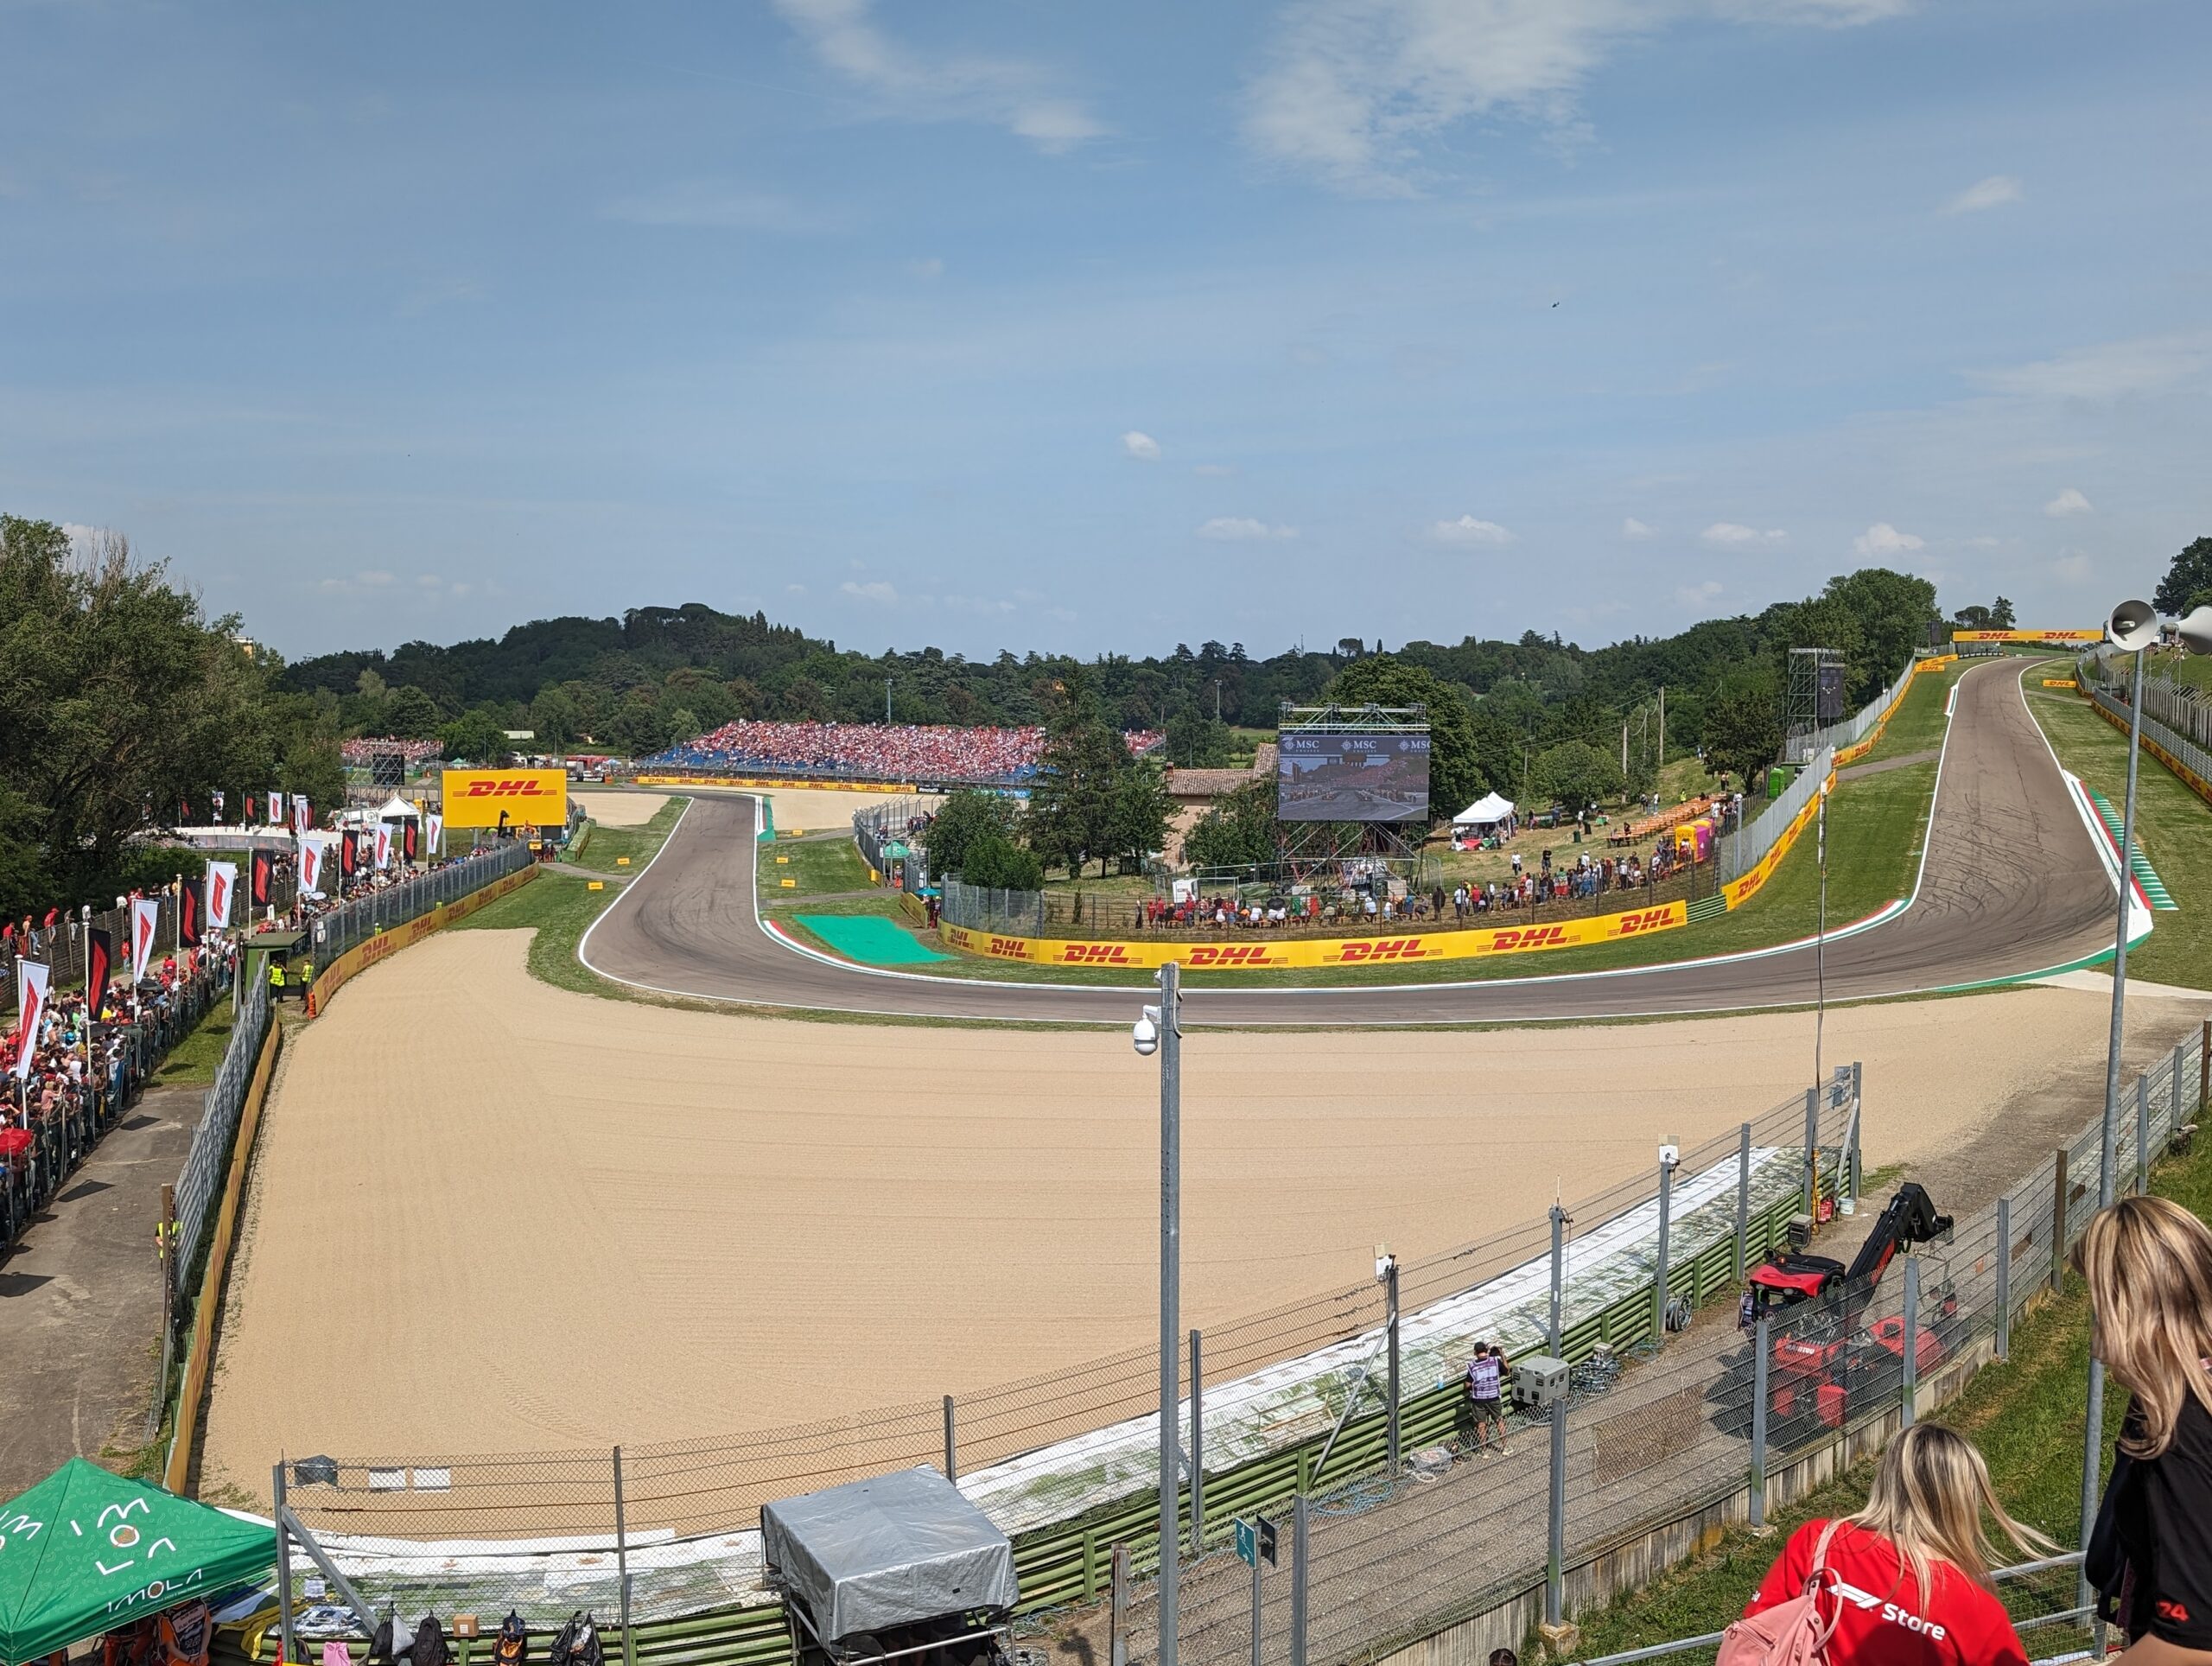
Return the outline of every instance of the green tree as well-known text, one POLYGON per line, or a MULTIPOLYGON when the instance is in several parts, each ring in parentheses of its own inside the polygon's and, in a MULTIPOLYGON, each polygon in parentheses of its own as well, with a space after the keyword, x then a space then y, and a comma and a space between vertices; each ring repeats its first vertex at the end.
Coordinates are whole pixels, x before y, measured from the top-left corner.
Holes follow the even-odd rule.
POLYGON ((438 734, 443 720, 435 703, 423 690, 411 684, 402 688, 390 696, 384 715, 391 734, 397 737, 429 739, 438 734))
POLYGON ((979 842, 988 837, 1012 842, 1014 819, 1009 801, 998 795, 968 788, 949 795, 931 822, 925 837, 931 873, 938 874, 963 874, 969 851, 979 842))
POLYGON ((507 754, 508 746, 502 727, 480 709, 467 713, 442 727, 439 734, 445 759, 465 760, 475 765, 495 765, 507 754))
POLYGON ((2153 603, 2164 614, 2181 615, 2212 595, 2212 537, 2199 537, 2177 553, 2153 595, 2153 603))
POLYGON ((1772 686, 1761 679, 1741 677, 1729 683, 1707 707, 1702 725, 1706 771, 1718 778, 1735 775, 1747 793, 1751 791, 1759 773, 1777 760, 1784 738, 1772 686))
POLYGON ((1141 865, 1148 855, 1161 850, 1166 843, 1167 828, 1177 806, 1166 790, 1165 768, 1152 758, 1133 759, 1119 773, 1115 789, 1113 812, 1114 848, 1116 853, 1141 865))
POLYGON ((1274 861, 1279 853, 1276 811, 1276 784, 1271 780, 1252 781, 1217 799, 1191 828, 1183 843, 1185 863, 1196 868, 1237 868, 1274 861))
POLYGON ((531 705, 531 725, 536 732, 539 748, 551 754, 563 754, 582 732, 580 710, 575 699, 560 687, 542 690, 531 705))
POLYGON ((1607 752, 1586 741, 1573 741, 1548 748, 1535 760, 1535 782, 1539 794, 1556 801, 1578 817, 1603 801, 1619 795, 1624 781, 1618 760, 1607 752))
POLYGON ((1179 767, 1210 767, 1225 765, 1232 754, 1228 727, 1189 703, 1171 712, 1165 725, 1165 751, 1170 762, 1179 767))
POLYGON ((1488 791, 1468 700, 1464 691, 1426 668, 1380 652, 1345 666, 1325 690, 1325 699, 1344 705, 1427 706, 1431 741, 1429 790, 1432 811, 1449 815, 1488 791))
POLYGON ((963 882, 974 886, 1019 890, 1038 890, 1043 884, 1044 867, 1036 853, 1015 843, 1002 833, 991 831, 976 839, 966 849, 960 876, 963 882))
POLYGON ((1100 858, 1103 874, 1106 859, 1123 848, 1119 835, 1120 779, 1131 763, 1122 736, 1093 715, 1084 715, 1069 723, 1050 743, 1039 760, 1039 774, 1033 787, 1027 827, 1028 843, 1046 866, 1064 866, 1077 878, 1090 858, 1100 858))

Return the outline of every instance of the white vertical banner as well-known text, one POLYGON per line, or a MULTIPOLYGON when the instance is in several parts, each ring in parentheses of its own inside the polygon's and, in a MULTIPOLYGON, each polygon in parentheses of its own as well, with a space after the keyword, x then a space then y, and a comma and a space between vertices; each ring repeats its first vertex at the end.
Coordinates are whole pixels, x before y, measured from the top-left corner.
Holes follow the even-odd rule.
POLYGON ((311 807, 305 796, 296 792, 291 797, 292 824, 296 833, 303 834, 308 831, 311 826, 311 807))
POLYGON ((18 1046, 12 1074, 18 1081, 27 1078, 34 1061, 36 1040, 45 1012, 50 970, 47 964, 21 959, 17 960, 19 1020, 16 1033, 18 1046))
POLYGON ((238 871, 236 863, 209 862, 207 868, 206 919, 208 930, 220 930, 229 926, 232 898, 235 890, 238 871))
POLYGON ((442 814, 426 814, 424 820, 424 861, 429 861, 441 855, 443 823, 442 814))
POLYGON ((316 835, 302 834, 298 836, 296 862, 299 887, 303 894, 319 896, 322 894, 323 868, 327 854, 326 842, 316 835))
POLYGON ((378 870, 386 868, 391 865, 391 824, 380 821, 376 827, 374 839, 374 865, 378 870))
POLYGON ((150 899, 135 899, 130 904, 132 963, 134 977, 143 980, 149 975, 156 941, 159 914, 159 901, 150 899))
POLYGON ((272 791, 268 797, 267 817, 269 825, 283 827, 286 821, 286 796, 280 791, 272 791))

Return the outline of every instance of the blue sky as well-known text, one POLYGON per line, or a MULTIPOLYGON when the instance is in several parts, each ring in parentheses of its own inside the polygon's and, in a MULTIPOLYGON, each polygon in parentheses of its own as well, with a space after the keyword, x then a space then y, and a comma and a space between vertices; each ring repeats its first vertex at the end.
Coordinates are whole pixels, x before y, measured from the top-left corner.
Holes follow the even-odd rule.
POLYGON ((0 507, 124 531, 288 654, 494 632, 529 616, 693 601, 768 614, 852 646, 1153 652, 1212 637, 1250 645, 1555 631, 1591 644, 1794 597, 1870 559, 1936 577, 1947 605, 2011 595, 2028 623, 2091 624, 2212 525, 2211 8, 2180 0, 1350 0, 1115 5, 815 0, 722 5, 158 6, 113 3, 0 6, 10 70, 0 114, 0 507))

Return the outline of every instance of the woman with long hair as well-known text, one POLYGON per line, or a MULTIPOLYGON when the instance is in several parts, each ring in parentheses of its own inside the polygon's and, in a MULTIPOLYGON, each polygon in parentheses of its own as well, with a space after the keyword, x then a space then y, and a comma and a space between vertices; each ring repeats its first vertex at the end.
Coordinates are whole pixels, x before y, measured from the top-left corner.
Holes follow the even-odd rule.
POLYGON ((1947 1427, 1922 1422, 1904 1431, 1884 1453, 1864 1509, 1847 1518, 1808 1522, 1793 1535, 1745 1611, 1746 1618, 1817 1588, 1822 1622, 1834 1616, 1823 1656, 1833 1666, 2024 1666, 2028 1657, 1991 1582, 1997 1554, 1988 1527, 2030 1555, 2048 1550, 2049 1541, 2011 1518, 1994 1495, 1984 1459, 1969 1441, 1947 1427))
POLYGON ((2212 1230, 2181 1205, 2160 1197, 2138 1196, 2120 1200, 2094 1216, 2075 1252, 2074 1262, 2087 1281, 2093 1307, 2095 1354, 2131 1396, 2112 1472, 2085 1559, 2085 1574, 2100 1595, 2100 1614, 2123 1625, 2131 1645, 2125 1658, 2139 1665, 2212 1661, 2212 1230))

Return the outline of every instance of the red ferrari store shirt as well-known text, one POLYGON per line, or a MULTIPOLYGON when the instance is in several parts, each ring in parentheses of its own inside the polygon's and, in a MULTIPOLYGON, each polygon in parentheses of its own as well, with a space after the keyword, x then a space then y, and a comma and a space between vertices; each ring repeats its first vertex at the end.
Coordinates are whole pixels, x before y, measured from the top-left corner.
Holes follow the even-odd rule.
MULTIPOLYGON (((1827 1654, 1834 1666, 2024 1666, 2028 1658, 1999 1599, 1944 1562, 1931 1564, 1929 1599, 1922 1601, 1918 1580, 1886 1540, 1856 1527, 1840 1526, 1827 1552, 1824 1616, 1830 1600, 1840 1603, 1840 1618, 1827 1654)), ((1747 1616, 1802 1593, 1825 1522, 1813 1521, 1796 1530, 1745 1611, 1747 1616)))

